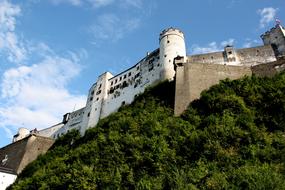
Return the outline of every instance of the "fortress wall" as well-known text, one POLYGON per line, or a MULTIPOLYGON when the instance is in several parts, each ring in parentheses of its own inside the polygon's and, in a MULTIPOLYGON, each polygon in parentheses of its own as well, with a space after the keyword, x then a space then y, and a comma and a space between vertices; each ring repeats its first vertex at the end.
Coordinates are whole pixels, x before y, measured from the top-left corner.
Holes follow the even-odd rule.
POLYGON ((126 71, 110 80, 110 81, 114 81, 117 79, 118 83, 111 85, 108 96, 106 100, 104 100, 102 113, 101 114, 101 118, 105 117, 117 110, 123 105, 132 103, 136 95, 143 92, 146 87, 153 84, 160 79, 161 71, 161 65, 159 59, 159 51, 156 50, 151 54, 141 61, 141 62, 131 69, 126 71), (122 77, 122 80, 119 79, 122 77))
POLYGON ((280 72, 285 70, 285 57, 284 59, 276 61, 277 62, 273 62, 257 65, 251 68, 252 69, 252 73, 258 76, 263 77, 271 77, 280 72))
POLYGON ((27 145, 25 149, 25 153, 20 165, 19 164, 18 173, 19 173, 30 163, 36 159, 39 155, 44 154, 46 153, 49 148, 53 145, 54 141, 54 140, 49 138, 38 136, 33 135, 29 137, 27 145))
POLYGON ((265 46, 262 46, 251 48, 240 49, 236 50, 240 62, 244 65, 251 65, 254 63, 252 62, 263 63, 269 62, 276 61, 276 58, 273 50, 270 44, 265 46))
POLYGON ((38 131, 38 133, 40 136, 47 137, 56 138, 56 135, 61 128, 62 128, 64 124, 60 123, 58 124, 53 126, 42 130, 38 131))
POLYGON ((178 66, 176 70, 176 79, 175 102, 175 106, 174 111, 176 116, 182 114, 183 112, 188 106, 190 102, 200 97, 200 93, 213 85, 218 84, 220 80, 227 79, 225 78, 236 79, 240 78, 246 75, 251 75, 252 73, 250 67, 242 66, 231 66, 227 65, 213 64, 185 63, 181 66, 178 66))
POLYGON ((0 159, 3 160, 7 154, 8 158, 8 159, 5 165, 1 165, 4 167, 10 168, 14 171, 13 172, 18 174, 18 168, 25 153, 25 149, 27 145, 28 141, 28 137, 27 137, 23 139, 15 142, 4 147, 0 149, 0 159))
POLYGON ((7 146, 0 149, 0 158, 1 160, 5 158, 5 155, 7 155, 8 159, 4 167, 11 168, 14 172, 18 174, 22 171, 25 166, 37 158, 37 156, 44 153, 51 147, 54 142, 52 139, 35 135, 31 135, 27 137, 14 143, 7 145, 7 146))
POLYGON ((187 62, 192 63, 211 63, 220 64, 224 64, 226 63, 225 58, 223 52, 216 52, 212 53, 203 54, 188 56, 187 58, 187 62))

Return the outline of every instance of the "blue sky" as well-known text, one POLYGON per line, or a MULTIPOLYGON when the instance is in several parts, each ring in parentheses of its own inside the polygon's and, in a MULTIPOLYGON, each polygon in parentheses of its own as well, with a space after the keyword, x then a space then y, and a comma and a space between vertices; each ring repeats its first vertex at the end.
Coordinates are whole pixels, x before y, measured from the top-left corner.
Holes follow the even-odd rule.
POLYGON ((190 54, 202 53, 221 50, 226 44, 231 44, 238 48, 261 45, 262 43, 258 36, 275 25, 275 17, 285 22, 285 0, 206 0, 201 1, 187 0, 71 0, 0 0, 0 137, 0 147, 9 143, 19 127, 34 128, 41 129, 60 122, 63 114, 84 106, 87 92, 90 87, 101 73, 109 71, 115 74, 135 64, 149 52, 157 48, 159 44, 158 37, 162 30, 171 26, 180 28, 185 33, 187 53, 190 54))

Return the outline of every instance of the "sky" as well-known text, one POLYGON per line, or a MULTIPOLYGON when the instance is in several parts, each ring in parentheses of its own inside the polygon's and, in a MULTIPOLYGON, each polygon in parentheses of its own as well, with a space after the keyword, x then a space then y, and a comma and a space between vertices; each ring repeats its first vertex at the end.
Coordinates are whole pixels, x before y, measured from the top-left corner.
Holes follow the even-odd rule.
POLYGON ((61 122, 63 114, 85 106, 88 90, 100 74, 106 71, 116 74, 135 64, 148 53, 159 47, 159 32, 169 27, 177 27, 184 32, 188 55, 207 52, 220 51, 227 45, 233 45, 237 48, 241 48, 262 45, 260 35, 274 26, 276 18, 285 22, 285 0, 279 0, 151 0, 13 0, 0 0, 0 148, 11 142, 19 127, 42 129, 61 122))

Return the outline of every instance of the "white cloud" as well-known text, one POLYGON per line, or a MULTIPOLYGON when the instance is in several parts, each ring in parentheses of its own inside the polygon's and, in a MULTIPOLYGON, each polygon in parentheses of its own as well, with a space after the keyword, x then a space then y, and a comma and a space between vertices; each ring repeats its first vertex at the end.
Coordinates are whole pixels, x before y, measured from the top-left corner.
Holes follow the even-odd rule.
POLYGON ((92 27, 91 25, 90 30, 93 34, 95 39, 104 40, 109 40, 114 42, 118 40, 123 38, 125 35, 139 27, 141 20, 137 18, 129 18, 125 19, 121 18, 114 14, 105 14, 98 17, 96 22, 92 27))
POLYGON ((191 53, 194 54, 201 54, 213 52, 223 51, 223 48, 228 45, 234 45, 235 41, 235 40, 231 38, 225 41, 220 42, 222 43, 212 42, 210 43, 205 46, 200 46, 196 44, 194 44, 191 48, 191 53))
POLYGON ((260 28, 263 28, 268 24, 273 21, 274 21, 274 19, 278 10, 278 8, 266 7, 267 8, 260 9, 256 12, 261 16, 259 23, 260 28))
POLYGON ((259 40, 254 39, 254 40, 247 38, 249 39, 246 39, 242 47, 245 48, 253 47, 254 46, 261 45, 261 41, 259 40))
MULTIPOLYGON (((58 5, 63 3, 68 4, 75 6, 85 5, 90 6, 95 8, 99 8, 111 5, 115 5, 126 8, 131 7, 138 8, 142 8, 143 2, 143 0, 48 0, 51 2, 55 5, 58 5)), ((41 1, 39 0, 37 1, 33 1, 33 2, 37 3, 35 2, 41 1)))
POLYGON ((66 3, 70 4, 74 6, 78 6, 82 4, 83 1, 81 0, 50 0, 53 4, 57 5, 62 3, 66 3))
POLYGON ((5 0, 1 1, 0 2, 0 52, 4 52, 8 54, 8 59, 9 61, 18 63, 23 60, 25 59, 27 52, 22 42, 20 42, 18 37, 15 32, 16 22, 16 17, 20 15, 21 11, 20 7, 9 2, 5 0))
POLYGON ((64 113, 72 111, 72 110, 76 104, 76 108, 82 107, 85 105, 86 97, 82 95, 74 95, 69 92, 66 87, 71 78, 75 77, 80 71, 80 67, 73 58, 53 57, 46 57, 42 62, 29 66, 21 66, 7 70, 3 76, 1 87, 1 95, 3 104, 0 109, 0 117, 1 121, 0 126, 6 130, 13 130, 19 127, 38 128, 38 129, 45 128, 60 122, 61 117, 64 113), (8 128, 13 125, 14 129, 8 128))
MULTIPOLYGON (((66 56, 62 56, 53 51, 48 45, 42 42, 31 43, 27 40, 19 40, 16 29, 16 19, 21 13, 21 7, 13 4, 6 0, 0 0, 0 53, 12 62, 21 63, 25 60, 40 60, 31 65, 18 64, 17 67, 11 68, 4 71, 0 83, 0 128, 5 130, 10 139, 18 127, 25 127, 30 129, 35 128, 41 129, 55 124, 60 122, 64 113, 72 111, 76 104, 76 109, 84 106, 86 99, 85 95, 71 93, 68 89, 68 85, 71 79, 77 76, 81 70, 79 63, 88 56, 87 52, 83 49, 76 53, 68 51, 66 56)), ((81 1, 71 0, 74 4, 81 1)))

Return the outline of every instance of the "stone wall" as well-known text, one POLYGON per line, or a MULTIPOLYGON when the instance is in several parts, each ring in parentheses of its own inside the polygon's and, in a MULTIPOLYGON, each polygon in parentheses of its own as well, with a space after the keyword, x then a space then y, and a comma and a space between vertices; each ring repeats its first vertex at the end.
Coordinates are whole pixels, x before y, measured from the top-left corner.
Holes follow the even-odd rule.
POLYGON ((2 160, 6 157, 7 159, 5 163, 1 165, 3 167, 12 169, 14 173, 19 174, 28 164, 36 159, 40 154, 44 154, 53 144, 54 142, 55 141, 49 138, 38 136, 33 134, 25 138, 0 149, 0 159, 2 160))
POLYGON ((242 77, 245 75, 251 75, 251 71, 250 67, 242 66, 234 66, 215 64, 210 64, 192 63, 190 64, 184 63, 176 68, 176 80, 175 101, 175 105, 174 112, 176 116, 181 114, 186 109, 190 102, 200 97, 200 93, 213 85, 218 84, 220 80, 228 78, 231 79, 237 79, 242 77))
POLYGON ((218 84, 220 80, 227 79, 225 78, 234 79, 238 79, 246 75, 249 76, 253 74, 262 77, 269 77, 273 76, 279 72, 285 70, 285 58, 284 57, 276 61, 258 65, 252 66, 235 66, 215 64, 187 63, 177 63, 176 70, 176 78, 175 101, 175 105, 174 112, 176 116, 182 114, 184 110, 188 107, 189 103, 196 99, 200 98, 200 93, 204 90, 206 90, 213 85, 218 84))

